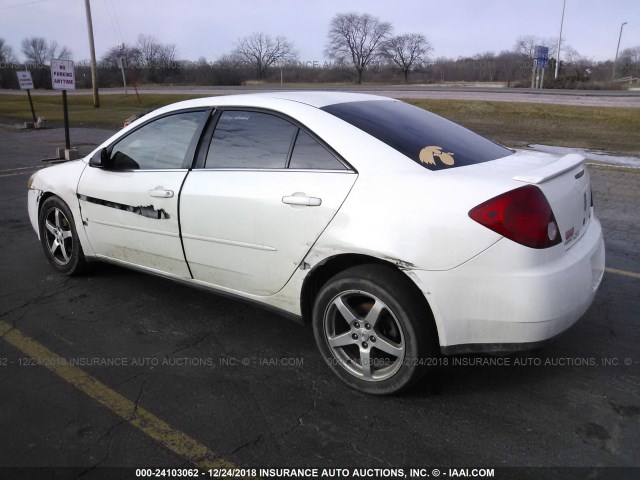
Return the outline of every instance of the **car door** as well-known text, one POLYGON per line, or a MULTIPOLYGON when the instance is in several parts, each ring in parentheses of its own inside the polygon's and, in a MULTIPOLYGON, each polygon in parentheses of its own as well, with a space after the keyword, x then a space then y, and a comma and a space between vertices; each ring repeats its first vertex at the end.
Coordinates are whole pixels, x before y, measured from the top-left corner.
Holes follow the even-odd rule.
POLYGON ((176 112, 153 119, 114 142, 107 150, 100 167, 90 166, 84 170, 78 185, 78 195, 84 227, 92 247, 97 255, 152 269, 161 272, 187 278, 192 277, 185 261, 180 238, 178 211, 179 192, 192 161, 196 143, 208 115, 205 109, 176 112))
POLYGON ((356 180, 357 174, 316 137, 290 120, 270 112, 242 110, 226 110, 217 113, 217 119, 210 143, 199 151, 199 160, 204 166, 189 173, 182 191, 180 209, 182 234, 185 253, 194 278, 205 283, 245 293, 264 296, 274 294, 284 286, 318 237, 334 216, 356 180))

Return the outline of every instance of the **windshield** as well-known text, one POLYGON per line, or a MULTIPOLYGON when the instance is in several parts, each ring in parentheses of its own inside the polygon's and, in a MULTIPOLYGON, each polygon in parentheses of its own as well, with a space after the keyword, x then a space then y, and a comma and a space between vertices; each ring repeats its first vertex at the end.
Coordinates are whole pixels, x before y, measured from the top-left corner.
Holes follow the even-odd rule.
POLYGON ((400 101, 374 100, 343 103, 326 106, 321 109, 326 111, 364 131, 430 170, 440 170, 485 162, 510 155, 512 151, 489 140, 461 126, 423 109, 400 101))

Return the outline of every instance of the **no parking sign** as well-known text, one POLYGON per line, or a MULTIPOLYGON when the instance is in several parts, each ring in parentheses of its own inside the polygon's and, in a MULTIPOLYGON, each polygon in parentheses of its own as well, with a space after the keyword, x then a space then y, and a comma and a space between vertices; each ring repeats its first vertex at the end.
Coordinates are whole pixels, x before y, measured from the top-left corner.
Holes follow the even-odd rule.
POLYGON ((16 72, 19 83, 20 89, 27 90, 34 89, 34 86, 31 74, 29 71, 18 71, 16 72))
POLYGON ((56 59, 51 59, 51 76, 53 89, 62 90, 64 119, 65 135, 65 149, 70 151, 69 126, 67 100, 66 91, 75 89, 75 81, 74 64, 72 60, 56 59))
POLYGON ((72 90, 76 88, 75 83, 74 62, 70 60, 58 59, 51 59, 51 70, 52 88, 59 90, 72 90))

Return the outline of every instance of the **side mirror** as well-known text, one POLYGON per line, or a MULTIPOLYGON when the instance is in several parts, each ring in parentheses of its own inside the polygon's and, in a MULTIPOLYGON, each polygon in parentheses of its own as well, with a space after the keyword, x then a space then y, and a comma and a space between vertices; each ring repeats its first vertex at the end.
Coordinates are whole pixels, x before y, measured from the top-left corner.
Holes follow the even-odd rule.
POLYGON ((96 152, 90 159, 89 165, 93 167, 104 168, 108 168, 110 157, 109 150, 105 147, 96 152))

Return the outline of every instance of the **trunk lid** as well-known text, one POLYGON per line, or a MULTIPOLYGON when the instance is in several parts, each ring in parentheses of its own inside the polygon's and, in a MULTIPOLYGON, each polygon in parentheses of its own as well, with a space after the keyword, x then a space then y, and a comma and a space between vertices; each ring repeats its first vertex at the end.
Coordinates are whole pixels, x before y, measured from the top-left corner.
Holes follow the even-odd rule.
POLYGON ((587 229, 591 218, 591 187, 589 173, 585 163, 585 157, 578 154, 570 154, 555 158, 553 161, 514 176, 513 180, 527 184, 537 185, 545 195, 554 213, 565 249, 568 249, 578 241, 587 229))
POLYGON ((517 150, 514 154, 492 161, 445 172, 452 175, 457 174, 458 182, 462 174, 470 183, 481 182, 482 188, 474 189, 478 194, 482 193, 483 201, 506 192, 528 184, 536 186, 542 191, 550 205, 557 223, 562 243, 567 250, 580 239, 590 223, 592 214, 590 176, 583 156, 578 154, 560 155, 522 150, 517 150))

